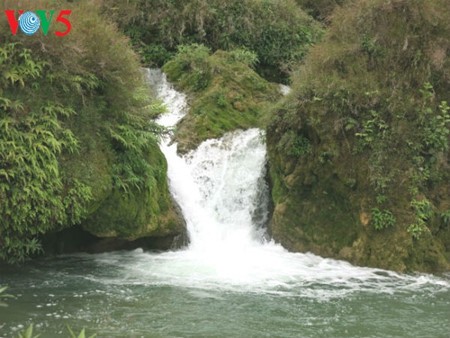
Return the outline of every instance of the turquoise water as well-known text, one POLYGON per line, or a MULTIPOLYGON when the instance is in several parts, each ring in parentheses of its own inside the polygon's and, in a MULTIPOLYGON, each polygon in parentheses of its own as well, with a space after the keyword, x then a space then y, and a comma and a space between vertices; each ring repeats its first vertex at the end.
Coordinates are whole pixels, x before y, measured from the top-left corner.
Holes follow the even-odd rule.
POLYGON ((170 258, 160 254, 150 254, 139 251, 96 255, 82 255, 43 259, 27 264, 19 269, 1 267, 0 283, 10 285, 10 293, 17 295, 17 299, 8 301, 9 307, 0 309, 0 337, 11 337, 22 327, 34 322, 43 337, 66 337, 65 324, 77 329, 86 327, 90 333, 96 332, 99 337, 448 337, 450 330, 450 276, 435 277, 398 275, 377 270, 374 275, 375 279, 367 278, 342 283, 330 279, 328 284, 321 280, 298 281, 268 287, 252 292, 249 288, 229 287, 217 283, 193 282, 189 285, 149 276, 142 269, 138 262, 147 262, 146 269, 160 269, 160 260, 167 262, 170 258))

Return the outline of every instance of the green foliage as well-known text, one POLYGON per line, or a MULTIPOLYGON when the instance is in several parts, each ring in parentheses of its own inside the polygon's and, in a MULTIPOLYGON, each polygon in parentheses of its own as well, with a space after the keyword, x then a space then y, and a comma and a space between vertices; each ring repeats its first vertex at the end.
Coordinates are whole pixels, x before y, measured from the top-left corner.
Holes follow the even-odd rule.
MULTIPOLYGON (((31 324, 27 329, 17 335, 17 338, 38 338, 42 336, 40 334, 36 335, 34 335, 34 331, 33 324, 31 324)), ((70 338, 94 338, 98 335, 94 334, 89 336, 87 336, 84 327, 77 336, 74 332, 68 325, 67 329, 70 335, 70 338)))
POLYGON ((178 150, 184 152, 194 148, 206 139, 220 137, 225 133, 239 128, 244 129, 260 125, 269 105, 281 96, 276 86, 261 78, 249 65, 254 59, 254 54, 248 51, 240 50, 233 52, 218 51, 213 54, 203 45, 194 44, 187 46, 180 46, 177 55, 170 61, 164 65, 163 70, 171 81, 184 90, 192 95, 189 114, 178 124, 175 136, 178 143, 178 150))
POLYGON ((91 335, 88 337, 86 335, 86 333, 84 327, 78 335, 74 333, 74 332, 68 325, 67 327, 67 331, 68 329, 71 338, 96 338, 96 334, 91 335))
POLYGON ((2 246, 0 253, 0 259, 11 262, 22 261, 28 256, 38 253, 41 249, 36 237, 50 230, 77 223, 82 219, 86 203, 91 199, 90 189, 76 180, 71 185, 60 174, 58 158, 62 153, 73 153, 77 151, 78 144, 72 132, 63 126, 62 119, 68 118, 75 113, 70 107, 48 101, 28 102, 16 94, 18 89, 25 93, 33 90, 32 81, 46 77, 48 71, 44 62, 33 59, 30 50, 21 48, 18 44, 11 43, 0 48, 0 54, 5 57, 0 63, 1 70, 4 75, 1 83, 3 88, 0 111, 0 200, 0 214, 2 225, 0 231, 2 246))
POLYGON ((312 152, 312 147, 309 139, 302 135, 298 135, 292 131, 285 133, 280 141, 279 146, 280 151, 285 151, 288 155, 296 157, 300 157, 308 155, 312 152))
POLYGON ((297 6, 293 0, 278 1, 274 0, 233 0, 229 1, 211 0, 191 0, 185 1, 155 0, 151 1, 139 0, 124 1, 107 0, 104 8, 132 38, 135 45, 142 50, 144 60, 152 65, 162 66, 177 49, 178 45, 188 45, 194 43, 203 44, 214 50, 231 50, 239 48, 247 48, 255 53, 259 62, 256 67, 259 73, 286 77, 289 69, 304 57, 310 45, 317 41, 321 35, 321 28, 297 6))
POLYGON ((188 88, 194 91, 199 91, 206 88, 210 83, 212 75, 211 70, 211 66, 208 60, 210 53, 210 49, 203 45, 195 44, 190 45, 182 45, 178 47, 178 52, 175 57, 164 66, 164 71, 170 74, 171 80, 177 82, 184 88, 188 88))
POLYGON ((354 133, 359 138, 360 138, 363 146, 372 146, 375 141, 384 139, 388 131, 389 127, 388 123, 383 119, 381 114, 372 110, 368 113, 370 117, 362 122, 362 128, 361 132, 354 133))
POLYGON ((18 338, 38 338, 42 335, 34 335, 33 332, 33 324, 32 324, 24 331, 19 333, 17 337, 18 338))
POLYGON ((441 217, 443 222, 446 226, 450 226, 450 209, 441 213, 441 217))
POLYGON ((433 210, 432 205, 428 200, 425 199, 421 200, 414 200, 410 203, 415 212, 416 216, 424 221, 426 221, 430 219, 433 215, 433 210))
POLYGON ((294 156, 302 156, 307 155, 311 153, 312 149, 310 142, 308 139, 302 136, 299 136, 294 140, 292 148, 289 153, 294 156))
MULTIPOLYGON (((313 249, 328 255, 331 250, 315 235, 327 226, 320 224, 318 229, 304 229, 303 225, 312 223, 322 215, 318 196, 332 196, 332 204, 337 205, 332 217, 339 218, 342 210, 347 210, 349 218, 341 223, 341 227, 354 225, 355 235, 330 235, 328 243, 345 238, 358 245, 344 253, 359 264, 385 265, 381 259, 375 258, 372 253, 381 251, 381 237, 398 253, 397 263, 409 269, 414 260, 423 270, 433 265, 420 255, 432 261, 432 256, 446 257, 445 248, 450 246, 449 237, 434 230, 421 244, 424 248, 402 244, 406 228, 417 238, 428 233, 428 226, 436 223, 434 219, 425 221, 423 209, 417 217, 415 208, 410 208, 409 204, 412 199, 433 201, 436 206, 448 206, 450 201, 446 188, 450 179, 449 162, 449 84, 450 65, 448 54, 450 47, 450 8, 445 0, 425 1, 407 1, 362 0, 346 2, 345 6, 335 9, 324 40, 312 47, 304 62, 293 74, 292 91, 276 109, 267 130, 270 169, 273 184, 289 184, 288 190, 275 185, 278 212, 273 220, 279 227, 272 232, 286 238, 284 244, 289 247, 297 245, 302 250, 313 249), (360 225, 370 219, 362 209, 367 201, 376 201, 380 212, 387 207, 396 218, 396 225, 390 232, 391 238, 375 232, 367 237, 360 225), (285 146, 287 135, 308 135, 313 155, 306 161, 297 161, 285 146), (331 162, 323 155, 331 149, 335 155, 331 162), (357 185, 349 184, 355 178, 357 185), (302 229, 294 229, 302 224, 302 229), (280 228, 286 229, 282 235, 280 228)), ((336 258, 348 249, 339 248, 335 252, 336 258)), ((444 269, 445 257, 438 261, 440 269, 444 269)), ((389 259, 395 255, 386 251, 384 258, 389 259)))
POLYGON ((424 222, 420 220, 419 220, 415 223, 410 224, 407 230, 408 232, 414 239, 419 240, 422 236, 424 233, 429 232, 429 230, 424 222))
POLYGON ((230 55, 233 60, 239 62, 241 62, 250 67, 255 68, 255 67, 259 61, 258 58, 257 54, 247 49, 243 48, 239 48, 230 51, 230 55))
MULTIPOLYGON (((39 240, 47 234, 84 222, 103 207, 102 203, 117 190, 130 195, 144 191, 148 204, 167 204, 168 192, 154 187, 157 179, 165 180, 165 164, 161 161, 150 164, 150 158, 163 156, 156 147, 158 135, 163 131, 150 120, 162 110, 151 98, 136 55, 130 48, 128 40, 118 32, 116 27, 100 16, 98 7, 90 1, 65 2, 66 8, 71 8, 78 14, 71 17, 72 27, 79 27, 62 40, 53 34, 33 40, 21 34, 11 36, 6 20, 0 21, 2 45, 0 52, 0 260, 15 264, 43 251, 39 240)), ((53 3, 49 0, 38 3, 28 0, 21 4, 30 10, 53 3)), ((15 7, 15 2, 7 0, 5 6, 15 7)), ((139 221, 148 226, 148 219, 139 221)), ((156 214, 152 222, 159 223, 156 214)), ((118 210, 123 214, 130 210, 118 210)))
POLYGON ((424 233, 429 233, 430 231, 426 223, 434 214, 433 209, 431 204, 428 200, 425 199, 421 200, 412 200, 411 205, 415 213, 415 222, 408 227, 407 231, 416 239, 420 239, 424 233))
POLYGON ((372 217, 371 221, 373 226, 376 230, 382 230, 386 228, 394 226, 396 222, 396 220, 393 214, 388 210, 381 210, 377 208, 373 208, 371 212, 372 217))
POLYGON ((418 113, 418 123, 421 127, 420 133, 421 139, 421 143, 426 147, 422 150, 432 154, 449 150, 450 120, 450 108, 446 101, 442 101, 437 108, 433 109, 432 105, 434 98, 433 87, 430 83, 426 83, 421 91, 424 103, 418 113))

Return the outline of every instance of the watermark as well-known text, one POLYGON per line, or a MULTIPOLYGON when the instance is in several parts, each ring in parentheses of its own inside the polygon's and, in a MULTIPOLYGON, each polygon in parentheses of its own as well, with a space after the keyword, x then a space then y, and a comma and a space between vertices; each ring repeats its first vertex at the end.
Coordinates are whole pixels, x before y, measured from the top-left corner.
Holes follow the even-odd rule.
POLYGON ((55 20, 53 20, 57 11, 53 10, 37 10, 33 11, 15 10, 4 10, 5 14, 9 24, 12 35, 16 35, 20 27, 20 29, 23 34, 30 36, 34 35, 40 28, 44 35, 48 34, 52 21, 59 23, 65 26, 65 30, 55 32, 55 36, 62 37, 70 33, 72 27, 69 18, 68 18, 72 12, 71 10, 60 10, 55 20))

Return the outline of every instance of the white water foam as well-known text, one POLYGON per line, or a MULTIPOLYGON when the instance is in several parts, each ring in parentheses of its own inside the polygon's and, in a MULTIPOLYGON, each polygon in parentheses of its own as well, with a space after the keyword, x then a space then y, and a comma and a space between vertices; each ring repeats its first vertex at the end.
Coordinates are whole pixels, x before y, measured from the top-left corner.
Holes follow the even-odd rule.
MULTIPOLYGON (((346 262, 322 258, 312 254, 290 253, 277 244, 266 240, 260 225, 267 219, 268 189, 264 182, 266 155, 263 135, 258 129, 232 132, 217 140, 209 140, 200 145, 197 149, 182 157, 178 156, 176 144, 170 145, 170 138, 163 140, 161 148, 167 159, 171 192, 181 208, 186 220, 191 243, 188 248, 180 251, 157 254, 138 250, 128 253, 107 254, 96 256, 100 262, 117 266, 120 271, 119 276, 106 279, 111 283, 125 283, 151 285, 170 285, 203 289, 215 289, 251 292, 261 292, 320 298, 342 296, 355 291, 363 291, 392 293, 399 290, 421 289, 428 288, 435 290, 450 288, 448 280, 426 275, 418 276, 404 275, 377 269, 356 267, 346 262)), ((158 96, 167 106, 169 111, 158 120, 161 125, 172 127, 185 115, 187 107, 185 96, 174 89, 159 70, 147 70, 149 79, 158 96)))

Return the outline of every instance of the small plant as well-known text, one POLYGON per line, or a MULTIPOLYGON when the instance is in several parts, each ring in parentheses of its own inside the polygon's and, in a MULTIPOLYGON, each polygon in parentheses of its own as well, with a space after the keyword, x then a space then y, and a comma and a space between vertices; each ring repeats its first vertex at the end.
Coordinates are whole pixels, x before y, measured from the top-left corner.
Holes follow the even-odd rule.
POLYGON ((301 157, 299 156, 304 156, 310 154, 312 150, 311 144, 309 140, 305 137, 301 135, 299 136, 298 136, 293 140, 292 147, 289 152, 291 155, 301 157))
POLYGON ((410 225, 407 230, 408 234, 409 232, 413 238, 417 240, 420 239, 424 232, 429 232, 429 230, 426 226, 424 222, 420 222, 420 221, 410 225))
POLYGON ((326 151, 319 154, 319 159, 320 163, 325 164, 325 163, 332 162, 332 160, 334 156, 333 152, 329 151, 326 151))
POLYGON ((430 219, 433 215, 433 211, 431 203, 428 200, 424 199, 419 201, 414 199, 411 203, 412 208, 415 209, 416 221, 408 227, 407 231, 411 234, 413 238, 417 239, 417 240, 421 238, 423 234, 430 231, 425 222, 430 219))
POLYGON ((370 57, 374 57, 379 56, 382 54, 382 50, 378 44, 376 38, 371 39, 368 35, 364 35, 362 39, 361 46, 362 50, 370 57))
POLYGON ((86 335, 84 327, 78 335, 77 336, 69 326, 67 326, 67 330, 68 330, 70 334, 70 338, 95 338, 96 336, 96 334, 94 334, 88 337, 86 335))
POLYGON ((218 106, 222 108, 226 108, 228 104, 227 100, 224 94, 223 93, 219 93, 217 96, 216 102, 218 106))
POLYGON ((8 287, 6 286, 2 287, 0 287, 0 307, 5 307, 8 305, 1 300, 4 300, 10 298, 14 298, 14 296, 9 294, 5 294, 4 292, 6 291, 8 287))
POLYGON ((426 199, 424 199, 419 201, 414 199, 411 203, 411 205, 415 211, 417 217, 423 220, 424 221, 429 220, 433 215, 433 211, 431 203, 426 199))
POLYGON ((450 225, 450 209, 446 211, 441 213, 441 218, 445 225, 448 226, 450 225))
POLYGON ((371 214, 372 212, 372 221, 373 227, 377 230, 382 230, 386 228, 394 226, 396 222, 396 220, 393 214, 388 210, 381 210, 377 208, 373 208, 371 214))
POLYGON ((17 337, 18 338, 38 338, 40 337, 40 333, 39 335, 33 335, 33 324, 32 324, 24 331, 19 333, 17 337))
MULTIPOLYGON (((38 338, 41 336, 40 334, 36 335, 33 334, 34 329, 33 328, 33 324, 32 324, 24 331, 19 333, 17 337, 18 338, 38 338)), ((78 335, 74 333, 74 331, 68 326, 67 325, 67 329, 70 335, 70 338, 95 338, 97 334, 94 334, 90 336, 86 336, 86 333, 84 327, 78 335)))
POLYGON ((383 203, 387 202, 388 199, 386 195, 380 194, 379 194, 376 196, 376 200, 379 205, 383 204, 383 203))
POLYGON ((388 123, 384 120, 379 112, 372 110, 370 113, 371 117, 362 123, 362 131, 355 134, 361 141, 363 146, 371 146, 376 140, 380 139, 384 139, 388 133, 389 127, 388 123))
POLYGON ((230 51, 230 55, 233 60, 236 61, 241 62, 245 64, 250 67, 254 68, 259 61, 258 58, 257 54, 247 49, 243 48, 241 48, 230 51))

